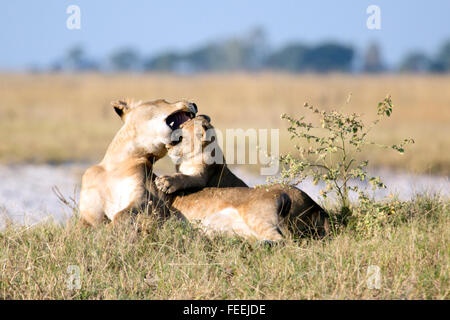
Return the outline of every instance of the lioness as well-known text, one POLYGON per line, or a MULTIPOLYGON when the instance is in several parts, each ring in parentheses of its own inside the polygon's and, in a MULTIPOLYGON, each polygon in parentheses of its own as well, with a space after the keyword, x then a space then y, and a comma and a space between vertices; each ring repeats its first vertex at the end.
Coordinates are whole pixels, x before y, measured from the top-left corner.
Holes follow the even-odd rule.
POLYGON ((114 102, 113 107, 124 123, 108 148, 103 160, 98 164, 87 169, 83 176, 80 197, 80 219, 91 226, 99 225, 106 217, 114 223, 127 212, 144 209, 149 200, 161 202, 163 207, 155 210, 168 210, 172 213, 181 213, 184 217, 193 218, 207 217, 203 221, 214 229, 222 229, 248 236, 253 236, 259 239, 278 240, 281 236, 277 226, 276 213, 283 215, 289 210, 290 200, 286 195, 262 190, 248 196, 258 198, 258 204, 248 207, 246 203, 239 203, 240 194, 249 192, 248 187, 241 191, 234 187, 225 192, 227 198, 222 202, 223 189, 209 188, 190 194, 176 196, 164 194, 157 189, 154 183, 155 176, 152 172, 153 163, 165 155, 167 151, 165 145, 171 142, 172 131, 178 129, 182 123, 194 117, 198 107, 193 103, 182 101, 175 103, 169 103, 163 99, 144 103, 133 103, 129 101, 114 102))
POLYGON ((128 101, 118 101, 111 104, 124 123, 111 142, 102 161, 98 164, 87 169, 82 178, 80 197, 80 218, 89 225, 98 225, 105 217, 114 222, 124 213, 134 209, 139 209, 147 195, 146 181, 151 172, 153 163, 165 155, 167 151, 165 145, 170 143, 172 131, 178 129, 182 123, 194 117, 198 110, 194 102, 182 101, 170 103, 163 99, 144 103, 128 101))
MULTIPOLYGON (((282 216, 278 214, 279 223, 283 223, 296 237, 311 233, 323 237, 330 229, 328 216, 326 212, 305 193, 297 188, 292 186, 276 185, 253 189, 249 188, 244 182, 233 174, 227 167, 222 151, 216 141, 211 138, 215 136, 209 116, 201 115, 185 122, 180 126, 181 134, 179 138, 167 146, 168 154, 176 165, 177 173, 170 175, 164 175, 156 178, 155 185, 162 191, 169 194, 173 194, 177 191, 192 188, 214 187, 227 188, 218 194, 222 201, 227 201, 231 204, 236 203, 243 203, 247 206, 257 208, 253 212, 256 216, 262 215, 258 218, 276 220, 275 216, 265 213, 263 204, 259 198, 265 192, 274 195, 287 194, 290 199, 290 210, 282 216), (230 193, 230 187, 247 187, 248 192, 241 188, 235 193, 230 193), (222 160, 221 164, 216 163, 217 158, 222 160)), ((212 201, 207 205, 214 205, 212 201)))

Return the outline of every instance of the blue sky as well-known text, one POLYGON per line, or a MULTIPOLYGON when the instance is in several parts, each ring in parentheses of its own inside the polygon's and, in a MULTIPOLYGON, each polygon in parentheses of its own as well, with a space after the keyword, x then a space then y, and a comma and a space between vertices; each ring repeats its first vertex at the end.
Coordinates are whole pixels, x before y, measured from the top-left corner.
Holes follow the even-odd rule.
POLYGON ((358 49, 364 49, 371 41, 377 41, 382 46, 384 59, 390 64, 397 63, 407 51, 420 50, 433 55, 445 39, 450 39, 450 0, 411 1, 401 0, 329 0, 325 1, 273 0, 193 0, 139 1, 135 0, 119 1, 91 0, 44 0, 36 1, 14 0, 0 3, 0 69, 21 70, 33 65, 47 65, 64 54, 67 49, 77 44, 82 44, 93 58, 106 58, 112 51, 124 47, 135 47, 142 55, 147 56, 170 49, 188 50, 206 41, 239 35, 256 26, 264 27, 271 43, 275 48, 291 41, 301 41, 312 44, 327 40, 335 40, 354 45, 358 49), (366 28, 366 9, 371 3, 381 8, 381 30, 370 30, 366 28), (67 30, 66 25, 67 15, 66 8, 73 3, 81 8, 81 30, 67 30))

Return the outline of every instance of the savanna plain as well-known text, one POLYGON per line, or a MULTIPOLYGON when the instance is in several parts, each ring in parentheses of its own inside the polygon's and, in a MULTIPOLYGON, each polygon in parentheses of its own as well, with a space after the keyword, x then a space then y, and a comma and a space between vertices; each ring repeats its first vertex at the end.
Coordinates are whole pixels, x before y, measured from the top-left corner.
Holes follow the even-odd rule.
MULTIPOLYGON (((449 198, 438 194, 424 193, 406 201, 392 197, 363 208, 355 204, 350 219, 342 222, 338 203, 324 202, 327 211, 336 223, 331 233, 323 239, 287 239, 281 243, 272 245, 226 236, 207 237, 194 226, 173 218, 162 224, 153 215, 141 215, 134 222, 115 228, 104 226, 94 229, 82 227, 77 220, 77 211, 64 225, 48 222, 30 226, 10 225, 0 232, 0 299, 449 299, 449 198), (73 287, 70 265, 80 270, 80 286, 73 287), (379 269, 378 280, 372 283, 371 265, 379 269)), ((379 101, 389 94, 395 106, 391 118, 371 132, 373 140, 389 145, 405 138, 413 138, 415 142, 403 155, 387 150, 368 149, 357 156, 369 160, 369 169, 386 168, 418 174, 429 174, 449 177, 450 168, 450 77, 421 75, 297 75, 263 73, 259 74, 218 74, 190 76, 127 74, 4 74, 0 75, 0 161, 4 166, 25 163, 91 163, 100 161, 108 144, 120 126, 120 120, 113 112, 110 101, 128 97, 146 101, 161 98, 172 101, 184 98, 197 103, 200 113, 209 115, 215 128, 280 129, 280 154, 296 153, 280 114, 284 113, 299 117, 303 115, 305 102, 326 110, 336 109, 347 113, 358 112, 369 120, 375 118, 379 101)), ((166 158, 158 165, 161 170, 173 170, 173 166, 166 158)), ((257 172, 258 166, 242 165, 244 169, 257 172)))

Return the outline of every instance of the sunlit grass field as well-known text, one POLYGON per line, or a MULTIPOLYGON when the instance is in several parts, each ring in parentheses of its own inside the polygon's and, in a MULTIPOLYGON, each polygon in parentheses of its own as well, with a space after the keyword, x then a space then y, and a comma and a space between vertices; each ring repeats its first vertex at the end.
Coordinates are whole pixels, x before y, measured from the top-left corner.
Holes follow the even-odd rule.
POLYGON ((416 142, 403 156, 387 151, 372 154, 369 150, 363 154, 372 167, 386 166, 418 173, 432 173, 449 175, 450 169, 450 76, 391 75, 367 76, 356 76, 336 74, 327 75, 231 74, 190 76, 152 75, 109 75, 87 74, 65 75, 0 75, 0 161, 8 163, 30 161, 37 162, 100 161, 108 144, 120 126, 120 121, 111 108, 110 101, 126 97, 144 100, 163 98, 172 101, 183 98, 195 101, 199 107, 199 112, 210 115, 216 127, 223 130, 227 128, 280 128, 280 147, 282 154, 293 149, 285 129, 287 124, 279 117, 283 113, 299 116, 304 112, 302 106, 306 102, 325 109, 335 108, 365 114, 369 120, 375 117, 377 103, 390 93, 396 108, 390 120, 380 124, 380 129, 374 132, 374 138, 381 143, 393 144, 404 138, 414 138, 416 142))
POLYGON ((65 227, 46 223, 33 227, 10 227, 0 234, 0 299, 449 299, 449 263, 450 219, 447 200, 428 196, 418 196, 415 200, 396 204, 395 213, 382 219, 368 220, 369 224, 362 224, 356 229, 350 226, 337 226, 336 232, 322 240, 305 239, 298 241, 288 240, 274 246, 228 237, 206 237, 194 227, 173 219, 160 226, 152 216, 139 215, 136 222, 114 228, 104 226, 94 229, 82 227, 74 217, 65 227), (371 278, 369 266, 380 268, 377 282, 371 278), (79 269, 79 289, 72 275, 74 268, 79 269))
MULTIPOLYGON (((139 215, 135 221, 113 228, 107 225, 94 229, 82 227, 75 216, 63 225, 44 222, 34 226, 9 226, 0 232, 0 299, 449 299, 449 221, 448 198, 431 195, 418 195, 412 200, 404 202, 395 199, 370 204, 364 212, 357 205, 348 224, 337 223, 326 239, 288 239, 274 246, 225 236, 207 237, 194 227, 174 218, 161 225, 153 216, 139 215), (70 265, 80 269, 81 289, 72 289, 68 286, 70 265), (374 288, 368 284, 368 266, 380 267, 380 287, 374 288), (381 210, 380 205, 390 209, 381 210)), ((450 76, 381 75, 377 76, 267 74, 263 73, 189 76, 154 75, 109 75, 87 74, 65 75, 0 75, 0 163, 38 162, 99 161, 121 124, 109 102, 126 97, 145 100, 164 98, 170 101, 188 99, 197 103, 200 112, 210 116, 215 127, 223 130, 229 128, 280 129, 280 148, 282 153, 293 152, 293 145, 287 133, 287 124, 279 117, 283 112, 298 117, 304 114, 303 104, 307 102, 323 109, 336 108, 348 113, 355 112, 364 114, 367 120, 375 119, 377 103, 390 93, 395 106, 393 116, 373 131, 373 139, 385 144, 393 144, 405 138, 414 138, 415 142, 403 156, 388 150, 365 150, 362 154, 372 167, 389 167, 416 173, 450 174, 450 76)), ((332 219, 339 217, 338 204, 326 203, 332 219)), ((162 167, 174 167, 168 160, 162 160, 162 167)))

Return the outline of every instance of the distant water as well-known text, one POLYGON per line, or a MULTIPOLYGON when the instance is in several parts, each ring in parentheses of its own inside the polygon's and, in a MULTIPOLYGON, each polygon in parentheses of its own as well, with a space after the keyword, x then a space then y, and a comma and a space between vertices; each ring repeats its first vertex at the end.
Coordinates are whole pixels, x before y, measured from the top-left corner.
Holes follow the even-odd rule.
POLYGON ((75 164, 53 165, 46 165, 21 164, 19 165, 0 166, 0 229, 4 227, 7 220, 16 223, 29 225, 42 221, 51 217, 57 222, 62 222, 72 215, 71 209, 60 203, 52 189, 56 185, 63 195, 68 198, 75 196, 77 198, 79 193, 80 179, 83 170, 86 166, 75 164))
MULTIPOLYGON (((6 221, 11 221, 17 224, 33 224, 52 217, 55 222, 64 222, 72 213, 68 207, 60 203, 52 189, 55 185, 66 198, 73 198, 78 201, 81 176, 89 164, 72 164, 48 165, 21 164, 4 166, 0 165, 0 229, 4 227, 6 221)), ((377 191, 374 195, 376 199, 382 199, 391 194, 397 195, 401 199, 406 200, 411 198, 417 193, 427 192, 432 193, 438 192, 445 197, 450 197, 450 186, 449 177, 426 175, 416 175, 394 172, 386 169, 373 173, 382 177, 388 189, 377 191)), ((252 174, 244 170, 232 169, 235 173, 251 186, 265 183, 266 177, 252 174)), ((298 186, 316 200, 320 202, 319 192, 323 185, 312 186, 311 180, 307 180, 298 186)), ((365 184, 359 185, 363 187, 369 187, 365 184)))
MULTIPOLYGON (((378 200, 382 200, 391 194, 402 200, 407 200, 411 199, 418 193, 427 193, 434 194, 438 193, 444 197, 450 197, 450 184, 449 177, 445 176, 429 175, 418 175, 402 172, 398 172, 387 169, 382 169, 371 173, 372 175, 381 177, 381 179, 387 187, 386 189, 379 189, 373 193, 371 184, 358 181, 352 183, 369 192, 369 194, 378 200)), ((320 202, 320 190, 325 188, 325 183, 320 183, 314 186, 311 179, 306 179, 297 186, 308 194, 315 200, 320 202)), ((266 177, 249 173, 243 170, 233 169, 233 172, 245 181, 248 185, 253 186, 266 183, 266 177)), ((350 196, 353 201, 357 200, 357 196, 350 196)))

